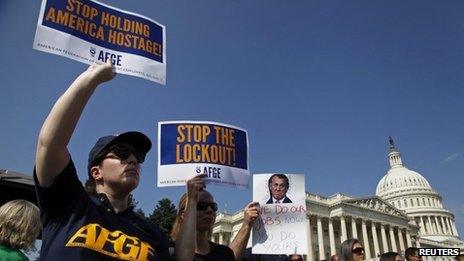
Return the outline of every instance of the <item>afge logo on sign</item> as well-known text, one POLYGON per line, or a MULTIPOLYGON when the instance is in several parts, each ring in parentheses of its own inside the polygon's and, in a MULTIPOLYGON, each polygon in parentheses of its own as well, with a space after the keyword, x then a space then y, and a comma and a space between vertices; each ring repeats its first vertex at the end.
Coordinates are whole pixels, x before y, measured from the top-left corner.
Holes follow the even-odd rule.
POLYGON ((421 256, 456 256, 460 254, 460 249, 458 248, 418 248, 418 255, 421 256))

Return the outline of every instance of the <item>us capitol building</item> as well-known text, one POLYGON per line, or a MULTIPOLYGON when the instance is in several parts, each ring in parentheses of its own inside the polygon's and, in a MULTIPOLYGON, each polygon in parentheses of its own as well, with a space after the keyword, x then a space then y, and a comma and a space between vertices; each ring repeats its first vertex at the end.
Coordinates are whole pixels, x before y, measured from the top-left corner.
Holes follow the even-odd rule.
MULTIPOLYGON (((322 196, 306 192, 307 218, 307 233, 309 254, 305 260, 329 260, 330 256, 339 252, 341 242, 349 238, 357 238, 362 242, 365 248, 365 256, 367 260, 376 258, 381 254, 389 251, 398 252, 403 255, 406 248, 412 246, 420 247, 459 248, 464 252, 464 242, 459 237, 455 223, 453 213, 443 207, 441 196, 436 192, 422 175, 409 169, 403 164, 400 152, 396 148, 392 138, 390 138, 390 150, 388 156, 390 168, 377 185, 375 196, 364 198, 355 198, 339 193, 329 197, 322 196)), ((243 210, 234 214, 218 213, 213 231, 213 241, 222 244, 229 244, 240 229, 243 217, 243 210)), ((427 260, 452 260, 452 258, 436 257, 427 260)), ((247 246, 251 246, 251 238, 247 246)))

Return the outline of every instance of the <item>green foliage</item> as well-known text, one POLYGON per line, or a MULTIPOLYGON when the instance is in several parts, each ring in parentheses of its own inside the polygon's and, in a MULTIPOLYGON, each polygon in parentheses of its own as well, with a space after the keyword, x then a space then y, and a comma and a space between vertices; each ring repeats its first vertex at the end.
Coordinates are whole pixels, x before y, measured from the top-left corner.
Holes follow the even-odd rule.
POLYGON ((162 198, 164 199, 159 200, 153 211, 153 212, 149 217, 150 221, 159 226, 168 237, 172 228, 175 219, 177 214, 177 210, 175 206, 170 199, 166 198, 162 198))
POLYGON ((134 212, 138 215, 143 218, 146 218, 144 211, 140 208, 137 208, 137 206, 139 202, 136 200, 135 199, 132 194, 129 194, 128 201, 128 205, 134 207, 134 212))

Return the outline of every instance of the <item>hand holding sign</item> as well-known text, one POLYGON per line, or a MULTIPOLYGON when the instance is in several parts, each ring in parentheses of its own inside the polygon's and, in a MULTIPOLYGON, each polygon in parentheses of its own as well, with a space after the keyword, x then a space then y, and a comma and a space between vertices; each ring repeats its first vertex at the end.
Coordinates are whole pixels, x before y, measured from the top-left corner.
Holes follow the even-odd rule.
POLYGON ((85 73, 89 78, 89 79, 94 85, 98 85, 105 82, 112 80, 116 75, 116 74, 113 67, 112 66, 111 61, 107 60, 108 61, 104 64, 98 65, 93 65, 89 66, 89 67, 85 73))
POLYGON ((259 218, 259 202, 251 202, 245 207, 244 212, 244 219, 243 224, 245 225, 252 226, 255 221, 255 220, 259 218))
POLYGON ((190 201, 192 200, 196 202, 198 199, 198 193, 205 188, 206 189, 204 177, 205 179, 206 175, 198 175, 187 181, 187 190, 188 200, 190 201))

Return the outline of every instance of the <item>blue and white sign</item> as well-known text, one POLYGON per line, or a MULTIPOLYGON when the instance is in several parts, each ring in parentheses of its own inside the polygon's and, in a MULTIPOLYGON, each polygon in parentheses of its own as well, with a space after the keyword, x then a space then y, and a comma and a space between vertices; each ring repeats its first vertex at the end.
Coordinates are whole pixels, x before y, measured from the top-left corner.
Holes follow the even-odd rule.
POLYGON ((87 64, 104 63, 110 59, 117 73, 130 75, 150 80, 164 85, 166 81, 166 35, 164 26, 147 17, 115 8, 93 0, 43 0, 39 16, 33 48, 42 51, 64 56, 87 64))
POLYGON ((158 186, 184 186, 186 181, 196 175, 203 174, 207 175, 207 183, 244 188, 248 187, 249 172, 248 155, 248 136, 246 130, 233 126, 221 123, 201 121, 168 121, 166 122, 159 122, 158 129, 158 186))

